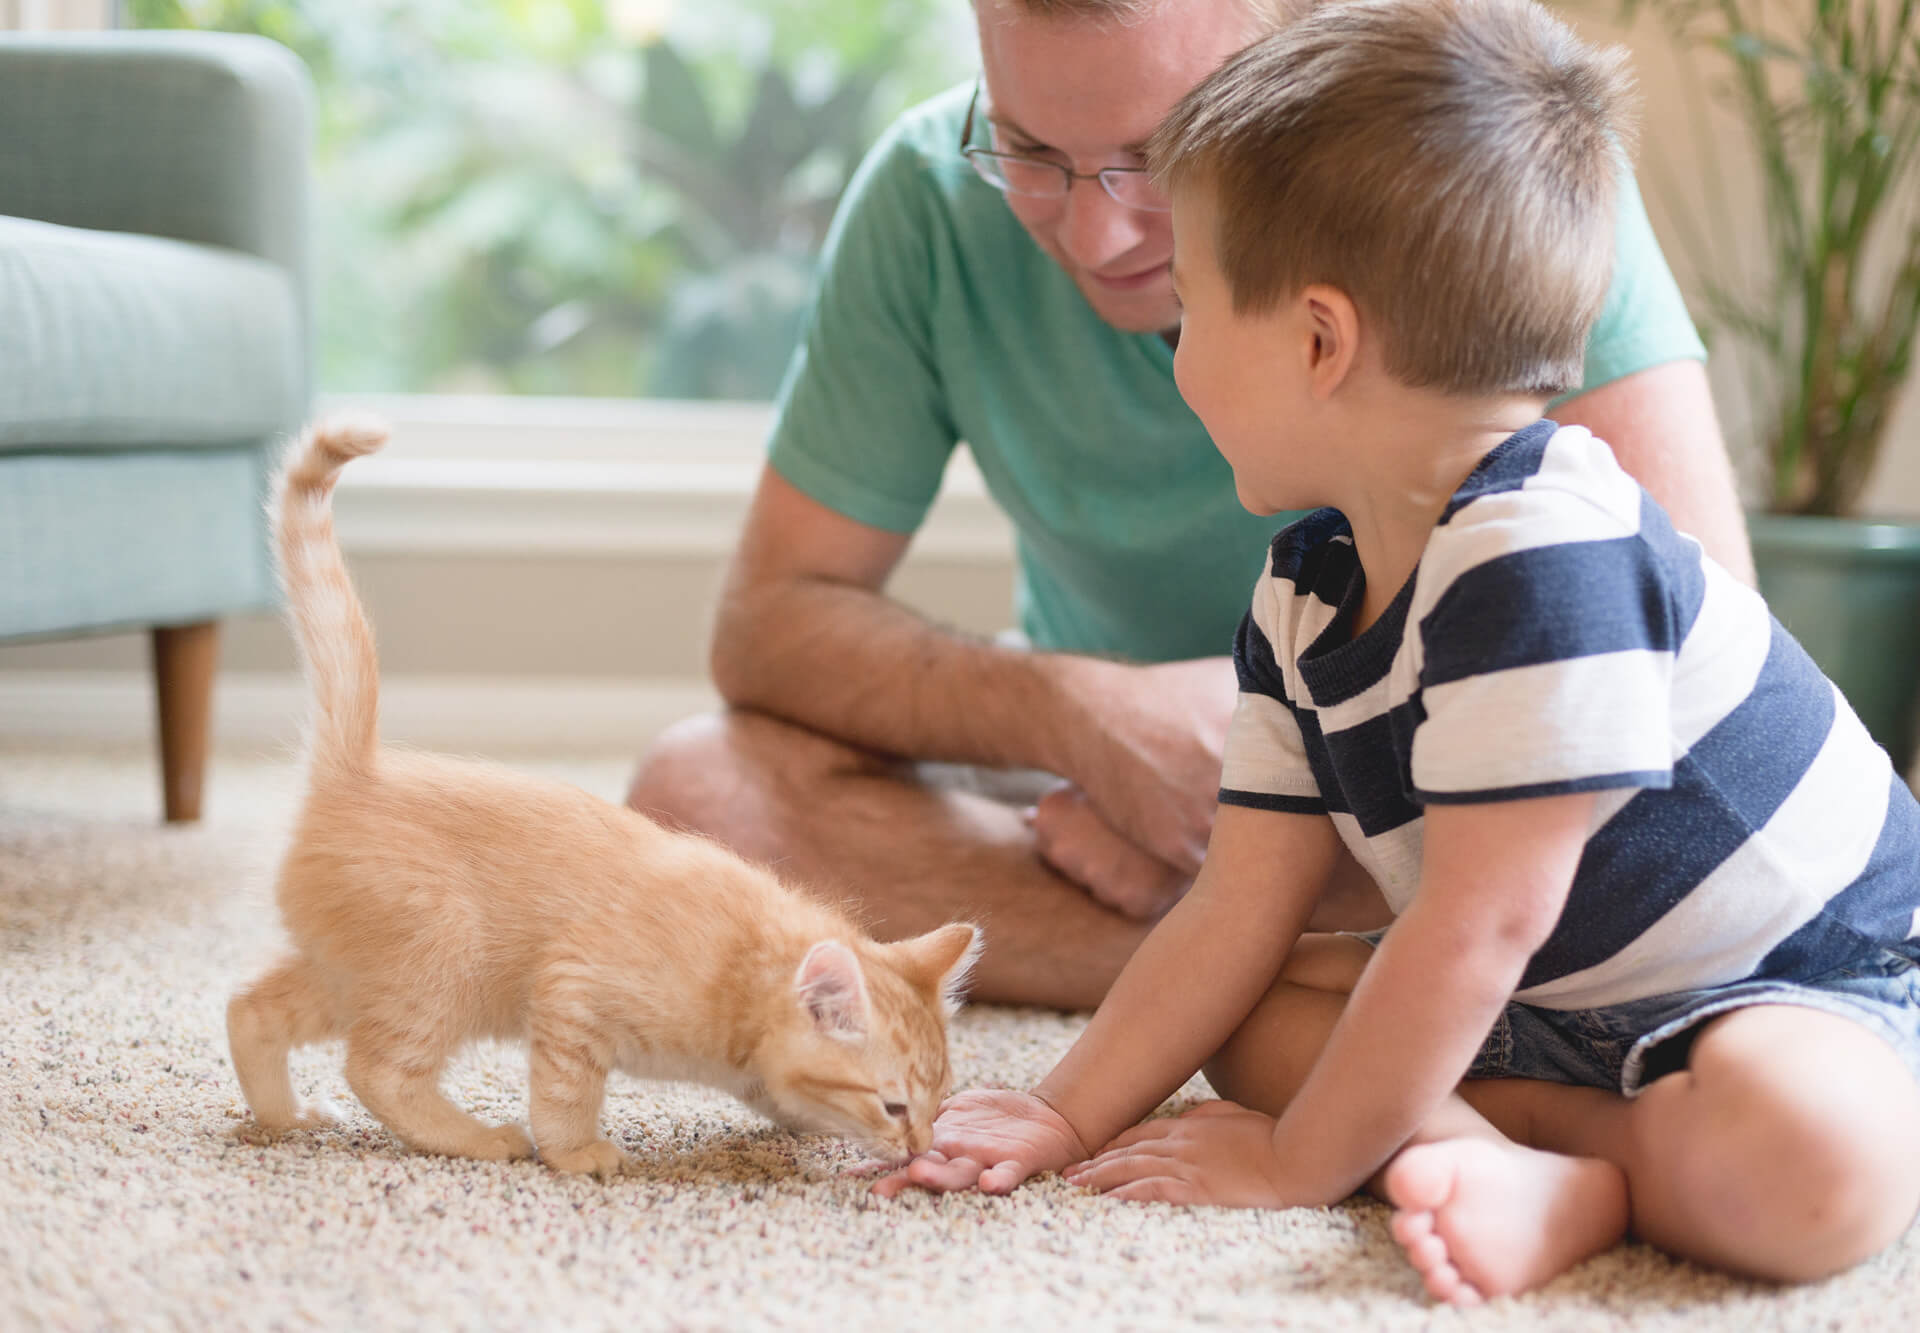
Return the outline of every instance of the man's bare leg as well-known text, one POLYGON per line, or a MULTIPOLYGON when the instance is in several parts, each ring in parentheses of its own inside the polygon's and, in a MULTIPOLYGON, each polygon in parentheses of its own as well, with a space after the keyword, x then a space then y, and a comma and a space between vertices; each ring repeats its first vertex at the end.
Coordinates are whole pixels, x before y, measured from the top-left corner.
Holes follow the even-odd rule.
POLYGON ((858 749, 762 715, 735 711, 688 720, 664 733, 642 759, 628 793, 627 804, 658 819, 707 834, 829 897, 845 898, 880 939, 903 938, 961 918, 985 929, 986 947, 974 974, 973 996, 980 1000, 1090 1009, 1097 1005, 1149 927, 1100 905, 1040 860, 1032 830, 1017 807, 922 782, 916 766, 858 749))
MULTIPOLYGON (((1610 1091, 1518 1079, 1469 1081, 1368 1186, 1397 1207, 1393 1233, 1435 1297, 1460 1303, 1533 1288, 1619 1239, 1627 1229, 1667 1252, 1734 1272, 1775 1280, 1806 1280, 1842 1271, 1892 1243, 1920 1211, 1920 1088, 1889 1046, 1851 1020, 1803 1008, 1768 1004, 1734 1011, 1703 1025, 1685 1069, 1658 1079, 1632 1102, 1610 1091)), ((1256 1109, 1277 1115, 1305 1079, 1370 951, 1355 941, 1308 937, 1275 987, 1207 1070, 1217 1091, 1256 1109)))

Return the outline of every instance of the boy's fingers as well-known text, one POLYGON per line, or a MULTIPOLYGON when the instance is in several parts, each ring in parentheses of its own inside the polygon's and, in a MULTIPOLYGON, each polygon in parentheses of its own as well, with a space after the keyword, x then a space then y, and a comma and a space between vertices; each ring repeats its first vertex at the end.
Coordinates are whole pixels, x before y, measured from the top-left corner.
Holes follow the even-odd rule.
POLYGON ((1066 1174, 1070 1182, 1105 1192, 1147 1177, 1164 1175, 1170 1158, 1168 1154, 1156 1151, 1151 1145, 1145 1147, 1119 1145, 1114 1146, 1088 1161, 1070 1169, 1066 1174))
POLYGON ((1111 1196, 1138 1201, 1182 1201, 1166 1192, 1169 1188, 1177 1188, 1183 1183, 1168 1174, 1164 1160, 1146 1155, 1110 1151, 1070 1172, 1067 1177, 1070 1183, 1111 1196))
POLYGON ((882 1198, 891 1199, 903 1191, 914 1186, 906 1171, 902 1169, 891 1173, 874 1182, 869 1192, 882 1198))
MULTIPOLYGON (((939 1150, 929 1150, 876 1182, 869 1192, 891 1199, 909 1188, 924 1188, 938 1190, 967 1187, 949 1183, 950 1179, 965 1176, 966 1168, 950 1173, 953 1163, 939 1150)), ((977 1174, 978 1166, 972 1166, 973 1173, 977 1174)))
POLYGON ((1227 1100, 1219 1099, 1203 1102, 1181 1113, 1179 1119, 1193 1119, 1226 1114, 1242 1114, 1247 1110, 1237 1103, 1227 1100))
POLYGON ((1133 1147, 1139 1144, 1164 1138, 1173 1132, 1175 1121, 1162 1119, 1137 1125, 1123 1132, 1110 1141, 1096 1158, 1133 1147))
POLYGON ((928 1153, 910 1163, 905 1171, 912 1184, 939 1191, 953 1191, 971 1188, 980 1180, 982 1167, 976 1160, 963 1156, 946 1159, 935 1153, 928 1153))
POLYGON ((1106 1197, 1131 1202, 1157 1202, 1175 1204, 1192 1203, 1191 1191, 1184 1183, 1163 1177, 1151 1177, 1134 1181, 1105 1192, 1106 1197))
POLYGON ((1010 1192, 1026 1180, 1030 1172, 1025 1165, 1016 1161, 1007 1161, 982 1171, 978 1177, 979 1188, 984 1192, 998 1194, 1010 1192))

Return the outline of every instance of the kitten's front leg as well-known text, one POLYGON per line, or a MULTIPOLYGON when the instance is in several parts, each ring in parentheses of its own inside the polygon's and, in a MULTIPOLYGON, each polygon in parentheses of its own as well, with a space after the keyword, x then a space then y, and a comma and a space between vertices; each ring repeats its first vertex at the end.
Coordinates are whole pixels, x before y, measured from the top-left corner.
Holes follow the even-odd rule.
POLYGON ((591 1174, 604 1180, 623 1173, 633 1167, 633 1159, 613 1142, 600 1136, 599 1127, 607 1070, 587 1043, 568 1040, 554 1032, 543 1033, 536 1027, 530 1050, 531 1126, 541 1160, 560 1172, 591 1174))

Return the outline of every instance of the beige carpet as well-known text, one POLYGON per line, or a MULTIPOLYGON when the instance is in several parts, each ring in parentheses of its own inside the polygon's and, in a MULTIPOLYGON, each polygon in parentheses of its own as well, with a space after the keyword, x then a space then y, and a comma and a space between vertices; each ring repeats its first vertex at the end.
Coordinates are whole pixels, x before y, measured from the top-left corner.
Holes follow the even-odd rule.
MULTIPOLYGON (((283 757, 221 756, 214 768, 206 823, 186 830, 157 827, 153 767, 148 755, 29 751, 0 745, 0 1329, 816 1328, 889 1330, 1036 1328, 1533 1329, 1913 1329, 1920 1297, 1920 1232, 1855 1273, 1805 1289, 1779 1290, 1723 1279, 1630 1245, 1587 1264, 1539 1293, 1465 1314, 1429 1307, 1398 1258, 1377 1204, 1271 1214, 1110 1204, 1049 1179, 1005 1199, 960 1196, 871 1203, 841 1144, 791 1138, 726 1098, 688 1087, 616 1080, 607 1109, 613 1136, 649 1161, 646 1173, 608 1185, 557 1177, 536 1164, 480 1164, 408 1155, 351 1100, 332 1047, 300 1058, 297 1078, 349 1112, 344 1129, 254 1147, 235 1137, 244 1110, 227 1064, 221 1014, 230 989, 255 967, 274 937, 263 888, 295 795, 295 773, 283 757)), ((981 1008, 962 1015, 953 1038, 960 1080, 1022 1086, 1042 1073, 1075 1036, 1079 1020, 1047 1012, 981 1008)), ((453 1094, 485 1116, 523 1117, 525 1069, 513 1050, 481 1051, 452 1073, 453 1094)), ((624 758, 522 763, 609 796, 621 787, 624 758)))

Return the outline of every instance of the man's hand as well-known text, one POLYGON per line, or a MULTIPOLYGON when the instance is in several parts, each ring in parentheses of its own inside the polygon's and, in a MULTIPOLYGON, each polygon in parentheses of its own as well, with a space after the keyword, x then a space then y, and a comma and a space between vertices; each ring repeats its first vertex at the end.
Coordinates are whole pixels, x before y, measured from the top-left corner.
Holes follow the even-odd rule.
POLYGON ((941 1193, 976 1188, 991 1194, 1007 1194, 1032 1175, 1082 1161, 1088 1154, 1072 1128, 1051 1106, 1032 1094, 1001 1090, 967 1090, 947 1100, 935 1122, 931 1148, 904 1167, 876 1182, 871 1191, 887 1199, 914 1185, 941 1193))
POLYGON ((1190 887, 1192 877, 1152 855, 1111 828, 1094 809, 1086 793, 1069 782, 1048 793, 1026 814, 1041 858, 1057 872, 1085 888, 1095 900, 1133 919, 1152 920, 1163 914, 1190 887))
POLYGON ((1330 1201, 1291 1197, 1273 1142, 1275 1119, 1230 1102, 1213 1100, 1175 1118, 1150 1121, 1120 1134, 1096 1157, 1067 1171, 1066 1179, 1120 1199, 1191 1205, 1277 1208, 1330 1201))
POLYGON ((1237 682, 1231 661, 1220 657, 1138 667, 1089 658, 1074 659, 1067 687, 1081 726, 1065 743, 1065 763, 1056 770, 1084 792, 1105 825, 1146 854, 1188 879, 1196 873, 1206 849, 1216 807, 1225 737, 1237 698, 1237 682))

